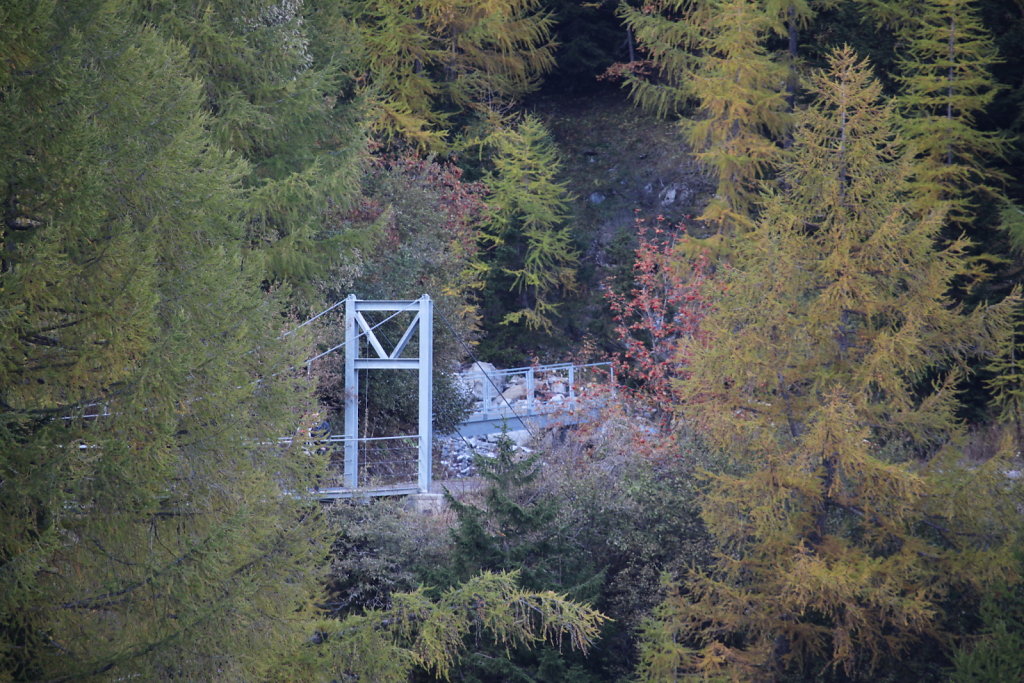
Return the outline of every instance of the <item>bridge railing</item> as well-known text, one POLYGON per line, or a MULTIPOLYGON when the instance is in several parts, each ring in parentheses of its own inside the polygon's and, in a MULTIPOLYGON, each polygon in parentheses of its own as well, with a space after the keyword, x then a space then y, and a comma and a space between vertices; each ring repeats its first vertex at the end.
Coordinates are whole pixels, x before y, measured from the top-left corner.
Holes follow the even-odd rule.
POLYGON ((537 415, 575 409, 590 398, 599 393, 598 388, 614 387, 614 368, 611 362, 585 364, 564 363, 497 370, 490 372, 463 373, 461 377, 464 384, 474 397, 474 402, 468 422, 514 416, 537 415))

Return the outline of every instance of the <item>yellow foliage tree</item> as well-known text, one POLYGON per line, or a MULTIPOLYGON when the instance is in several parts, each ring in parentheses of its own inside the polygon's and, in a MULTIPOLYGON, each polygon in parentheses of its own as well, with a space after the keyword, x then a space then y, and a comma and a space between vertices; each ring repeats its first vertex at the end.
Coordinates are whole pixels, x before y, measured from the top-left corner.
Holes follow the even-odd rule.
POLYGON ((373 98, 373 128, 384 141, 398 139, 426 149, 444 149, 450 142, 449 135, 454 117, 475 113, 487 119, 492 112, 502 112, 516 98, 535 89, 541 76, 554 66, 554 44, 550 36, 553 19, 540 9, 538 0, 352 0, 347 11, 361 31, 365 47, 365 64, 373 98))
POLYGON ((785 67, 764 45, 778 22, 757 0, 709 0, 693 2, 666 2, 637 9, 623 4, 621 13, 664 80, 655 84, 640 74, 627 79, 639 104, 665 114, 680 108, 688 100, 697 104, 695 113, 681 122, 697 158, 718 177, 717 192, 701 217, 727 232, 746 231, 751 226, 749 217, 758 192, 758 183, 777 160, 782 149, 775 143, 789 130, 790 120, 783 85, 788 80, 785 67))
POLYGON ((550 331, 559 307, 558 296, 573 289, 579 256, 573 245, 572 233, 566 222, 569 196, 564 184, 556 179, 560 169, 560 161, 542 123, 534 116, 526 116, 518 126, 500 129, 489 137, 494 150, 492 161, 495 169, 486 180, 491 213, 480 238, 492 248, 489 255, 490 277, 498 286, 519 293, 513 306, 517 309, 504 313, 500 323, 509 325, 524 324, 528 329, 550 331))
POLYGON ((1009 572, 1015 514, 997 456, 971 469, 960 465, 957 385, 969 356, 990 352, 1009 326, 1016 295, 1002 305, 965 312, 948 294, 953 283, 965 270, 965 242, 938 243, 945 216, 940 209, 922 217, 912 202, 913 157, 904 153, 895 135, 898 124, 893 107, 880 101, 880 87, 850 48, 842 48, 809 84, 816 101, 798 116, 792 155, 781 167, 782 190, 764 199, 762 218, 742 242, 716 308, 703 322, 709 342, 689 342, 691 378, 681 384, 682 411, 711 442, 734 459, 734 472, 711 477, 703 517, 721 546, 716 569, 689 579, 684 591, 670 595, 647 630, 641 673, 651 681, 685 672, 730 674, 735 679, 764 680, 817 665, 863 675, 886 657, 898 657, 920 638, 942 639, 942 601, 954 590, 966 590, 1009 572))
POLYGON ((901 60, 901 104, 904 115, 904 137, 919 157, 916 187, 923 207, 939 201, 951 201, 951 217, 964 221, 971 217, 967 195, 985 195, 1003 200, 1002 192, 991 186, 996 174, 989 166, 992 159, 1005 153, 1009 141, 1002 135, 977 129, 975 119, 995 97, 999 88, 989 69, 1000 60, 993 41, 983 26, 971 0, 932 0, 922 4, 920 15, 905 28, 908 49, 901 60))

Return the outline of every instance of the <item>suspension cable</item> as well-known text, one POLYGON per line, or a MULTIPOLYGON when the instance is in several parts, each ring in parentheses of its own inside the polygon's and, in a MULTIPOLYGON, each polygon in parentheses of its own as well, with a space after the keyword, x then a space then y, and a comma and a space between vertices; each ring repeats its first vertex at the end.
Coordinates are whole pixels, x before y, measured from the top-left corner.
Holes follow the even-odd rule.
POLYGON ((283 337, 289 336, 298 330, 314 321, 345 303, 346 299, 343 299, 336 302, 324 310, 303 322, 291 330, 288 331, 281 335, 283 337))

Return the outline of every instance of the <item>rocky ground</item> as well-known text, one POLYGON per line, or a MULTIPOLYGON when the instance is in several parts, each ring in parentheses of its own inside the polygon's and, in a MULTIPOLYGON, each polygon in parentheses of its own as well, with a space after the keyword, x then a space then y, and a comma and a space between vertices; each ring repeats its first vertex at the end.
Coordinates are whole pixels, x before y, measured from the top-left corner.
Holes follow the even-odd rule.
MULTIPOLYGON (((463 438, 457 435, 445 435, 435 439, 435 451, 441 470, 434 475, 439 478, 455 479, 475 476, 476 472, 474 461, 476 457, 494 458, 498 450, 498 444, 501 434, 492 434, 484 436, 463 438)), ((506 436, 513 442, 513 447, 517 452, 528 453, 533 451, 525 445, 530 443, 531 435, 525 430, 509 431, 506 436)))

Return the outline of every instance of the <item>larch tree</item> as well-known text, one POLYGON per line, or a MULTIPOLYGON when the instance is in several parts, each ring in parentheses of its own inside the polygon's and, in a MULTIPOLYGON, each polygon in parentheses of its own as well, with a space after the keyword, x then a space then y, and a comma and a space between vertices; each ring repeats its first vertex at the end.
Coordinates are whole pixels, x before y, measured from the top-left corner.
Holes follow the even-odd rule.
POLYGON ((685 126, 688 139, 698 160, 714 171, 718 184, 715 196, 701 217, 727 231, 745 230, 758 189, 758 180, 763 178, 779 155, 779 146, 774 142, 785 134, 789 126, 784 93, 780 85, 786 81, 786 70, 763 45, 771 28, 771 19, 756 2, 749 0, 725 0, 708 8, 708 23, 701 28, 698 49, 702 52, 695 71, 691 74, 693 94, 699 104, 696 114, 685 126))
POLYGON ((986 387, 991 394, 990 405, 996 412, 996 421, 1012 426, 1017 443, 1024 443, 1024 312, 1018 310, 1012 324, 1000 330, 998 351, 985 367, 991 375, 985 382, 986 387))
POLYGON ((209 114, 211 131, 220 148, 232 151, 250 164, 243 182, 247 196, 243 216, 249 248, 246 257, 260 262, 267 285, 287 284, 300 304, 316 303, 309 282, 346 256, 352 246, 366 246, 364 235, 324 230, 324 214, 332 205, 346 206, 358 192, 361 158, 366 146, 364 101, 355 91, 358 34, 334 3, 317 0, 249 0, 227 3, 130 0, 133 21, 152 24, 159 33, 188 46, 193 72, 203 81, 204 109, 209 114))
POLYGON ((509 105, 538 86, 540 77, 554 66, 554 44, 550 36, 553 19, 541 10, 539 0, 353 0, 345 5, 365 43, 365 69, 373 104, 373 129, 384 142, 408 143, 422 149, 446 151, 453 143, 453 133, 475 115, 485 121, 506 116, 509 105))
POLYGON ((586 653, 597 639, 600 627, 607 619, 598 612, 549 591, 531 591, 518 588, 518 574, 484 572, 442 592, 437 599, 431 599, 423 589, 408 593, 392 594, 389 609, 373 609, 338 621, 325 619, 304 648, 274 678, 282 680, 365 680, 383 683, 404 683, 416 671, 427 672, 432 678, 447 680, 459 673, 458 664, 472 642, 478 644, 484 635, 494 643, 497 657, 506 657, 517 648, 531 648, 542 642, 586 653))
POLYGON ((1007 452, 969 468, 960 464, 957 384, 970 355, 990 352, 1009 324, 1014 301, 968 312, 954 302, 949 291, 964 270, 964 241, 939 242, 945 216, 941 207, 924 216, 913 208, 913 159, 899 148, 893 107, 880 101, 880 87, 849 47, 831 55, 828 69, 811 79, 812 104, 799 114, 791 157, 781 168, 781 189, 766 197, 756 228, 737 246, 735 268, 723 275, 723 291, 702 324, 707 337, 684 346, 692 375, 680 385, 681 411, 710 442, 733 459, 734 472, 711 476, 702 514, 720 549, 716 569, 689 577, 681 591, 669 595, 647 628, 641 672, 647 680, 663 680, 687 672, 755 680, 828 669, 864 676, 888 657, 898 657, 922 639, 943 639, 943 599, 1012 573, 1011 552, 1019 533, 1012 495, 1001 473, 1007 452))
POLYGON ((524 324, 528 329, 550 330, 559 306, 558 296, 574 287, 578 254, 574 247, 570 228, 566 222, 569 196, 564 184, 556 179, 560 166, 557 154, 542 123, 533 116, 526 116, 518 126, 499 130, 490 137, 494 150, 492 158, 494 170, 485 181, 489 192, 486 199, 490 212, 482 231, 482 240, 491 250, 484 258, 489 268, 488 278, 496 283, 490 290, 503 289, 516 293, 514 304, 499 318, 502 324, 524 324))
POLYGON ((369 680, 405 680, 416 666, 444 674, 463 650, 467 630, 486 629, 499 641, 529 644, 544 638, 586 650, 595 638, 601 615, 552 593, 519 590, 512 575, 482 575, 430 601, 422 592, 396 596, 391 609, 333 621, 319 611, 329 535, 310 492, 325 463, 303 444, 311 419, 308 381, 296 371, 309 340, 284 332, 284 294, 266 291, 264 263, 250 257, 250 166, 239 154, 222 149, 204 85, 185 46, 143 23, 120 1, 49 5, 49 11, 21 14, 14 34, 32 37, 18 61, 0 64, 0 190, 3 201, 0 283, 0 678, 7 680, 129 679, 150 680, 310 680, 356 676, 369 680))
POLYGON ((777 160, 782 149, 775 143, 788 132, 790 121, 783 84, 787 81, 786 69, 765 46, 775 21, 756 0, 704 0, 692 2, 669 2, 636 8, 623 4, 621 12, 641 48, 648 52, 657 74, 669 73, 668 88, 649 86, 643 73, 629 77, 635 99, 642 105, 662 112, 689 99, 697 105, 693 114, 681 122, 697 158, 717 177, 717 191, 701 217, 725 232, 745 231, 750 225, 749 219, 758 191, 758 184, 777 160))
POLYGON ((536 0, 473 0, 452 11, 441 12, 435 25, 445 55, 442 61, 446 97, 459 109, 485 114, 491 111, 502 113, 518 98, 536 89, 542 76, 554 67, 554 43, 551 36, 554 20, 536 0))
POLYGON ((372 125, 377 139, 383 142, 406 141, 420 148, 442 149, 449 124, 449 114, 436 104, 442 87, 433 77, 431 66, 441 60, 443 54, 424 22, 421 3, 414 0, 358 0, 348 5, 350 15, 360 29, 365 48, 365 68, 371 82, 371 99, 373 103, 372 125))
MULTIPOLYGON (((1015 250, 1024 248, 1024 213, 1007 198, 1002 186, 1008 177, 995 169, 995 162, 1009 151, 1010 139, 1002 132, 981 130, 978 121, 1001 89, 990 69, 1002 60, 991 36, 980 19, 977 7, 969 0, 932 0, 903 15, 897 24, 907 47, 899 62, 899 105, 903 114, 902 136, 916 158, 913 188, 920 211, 928 211, 939 202, 949 205, 949 215, 959 230, 975 230, 986 203, 1000 207, 998 215, 989 217, 1000 222, 1015 250)), ((1021 354, 1024 347, 1018 329, 1001 337, 999 350, 986 369, 994 375, 987 382, 998 421, 1014 425, 1016 438, 1021 439, 1021 354)))
POLYGON ((24 68, 33 62, 36 57, 39 46, 38 35, 31 31, 32 27, 45 20, 53 8, 53 0, 12 0, 0 8, 0 64, 4 65, 0 73, 0 87, 5 87, 9 82, 13 72, 24 68))
POLYGON ((1003 193, 993 185, 996 175, 990 164, 1007 150, 1008 140, 999 133, 979 130, 977 120, 998 93, 999 87, 989 69, 1001 59, 971 0, 931 0, 919 7, 919 14, 902 30, 908 46, 900 61, 900 104, 903 115, 903 133, 906 143, 918 157, 915 186, 922 207, 927 208, 940 201, 951 202, 950 216, 957 221, 969 221, 974 212, 970 208, 971 201, 981 197, 1002 199, 1003 193))
POLYGON ((24 69, 6 70, 0 112, 4 221, 1 282, 0 475, 0 678, 47 680, 69 677, 208 678, 259 678, 284 654, 306 640, 325 546, 312 503, 296 494, 312 485, 316 458, 277 446, 277 439, 295 432, 306 393, 287 372, 296 357, 298 336, 281 340, 281 302, 261 291, 262 270, 245 258, 244 183, 250 169, 242 159, 219 148, 202 111, 203 93, 184 47, 128 20, 118 2, 63 4, 27 28, 44 47, 24 69))
MULTIPOLYGON (((638 7, 625 3, 619 4, 618 13, 640 50, 640 56, 631 51, 631 57, 644 56, 621 67, 621 72, 634 100, 660 117, 676 116, 683 113, 693 100, 687 77, 697 66, 697 56, 694 52, 699 39, 696 18, 701 16, 702 2, 672 2, 658 5, 648 4, 638 7)), ((620 70, 613 68, 611 74, 617 74, 620 70)))
POLYGON ((795 107, 800 78, 799 39, 799 32, 811 22, 815 15, 815 5, 820 4, 814 0, 765 0, 765 9, 772 22, 775 33, 786 40, 785 62, 788 72, 786 83, 786 98, 788 111, 792 111, 795 107))

